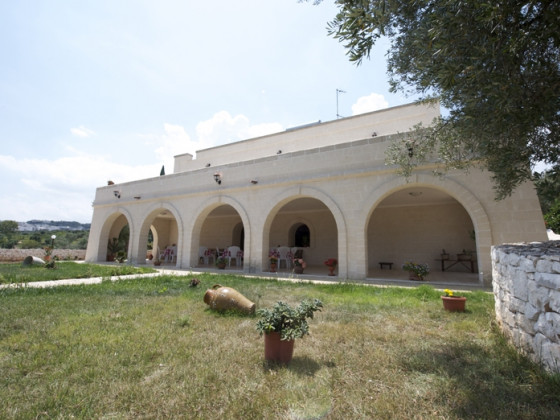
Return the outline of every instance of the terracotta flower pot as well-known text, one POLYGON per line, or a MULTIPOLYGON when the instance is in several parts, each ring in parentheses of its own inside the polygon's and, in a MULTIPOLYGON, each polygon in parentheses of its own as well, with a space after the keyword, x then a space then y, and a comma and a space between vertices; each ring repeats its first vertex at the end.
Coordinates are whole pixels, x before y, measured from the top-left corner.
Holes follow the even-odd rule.
POLYGON ((270 266, 270 272, 276 272, 277 270, 277 264, 275 263, 271 263, 270 266))
POLYGON ((266 361, 282 363, 287 364, 292 360, 294 348, 295 340, 284 340, 284 341, 280 339, 280 333, 276 332, 272 332, 264 335, 265 345, 265 359, 266 361))
POLYGON ((334 266, 327 266, 329 271, 329 276, 335 276, 334 271, 336 267, 334 266))
POLYGON ((420 276, 416 273, 412 271, 409 271, 409 280, 420 281, 424 280, 422 279, 424 278, 420 276))
POLYGON ((453 312, 464 312, 467 298, 465 297, 457 297, 445 296, 441 296, 443 304, 445 310, 453 312))

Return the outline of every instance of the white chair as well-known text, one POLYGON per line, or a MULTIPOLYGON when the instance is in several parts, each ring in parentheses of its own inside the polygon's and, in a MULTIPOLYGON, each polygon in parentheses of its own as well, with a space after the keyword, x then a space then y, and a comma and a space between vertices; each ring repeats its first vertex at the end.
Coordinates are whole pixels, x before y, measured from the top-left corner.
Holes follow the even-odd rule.
POLYGON ((165 251, 162 252, 159 247, 159 245, 157 248, 157 252, 158 258, 160 261, 164 261, 165 257, 165 251))
POLYGON ((242 261, 243 253, 240 248, 241 247, 235 246, 231 246, 227 248, 227 249, 224 256, 228 261, 228 265, 231 266, 231 259, 235 259, 237 268, 238 267, 240 267, 242 261))
POLYGON ((281 268, 282 261, 284 261, 287 269, 291 268, 292 263, 292 259, 293 257, 290 248, 286 246, 282 246, 277 249, 278 255, 278 268, 281 268))
POLYGON ((199 251, 198 256, 199 262, 203 261, 202 262, 207 265, 208 264, 207 259, 206 252, 208 249, 208 248, 203 246, 199 246, 199 251))

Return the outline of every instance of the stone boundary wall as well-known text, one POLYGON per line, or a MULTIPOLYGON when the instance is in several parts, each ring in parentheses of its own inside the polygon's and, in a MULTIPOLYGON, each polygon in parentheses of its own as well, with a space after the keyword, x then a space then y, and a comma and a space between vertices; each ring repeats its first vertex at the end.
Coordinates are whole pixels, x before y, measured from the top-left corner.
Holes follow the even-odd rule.
MULTIPOLYGON (((33 256, 41 258, 44 258, 46 252, 41 248, 36 249, 0 249, 0 262, 21 262, 28 256, 33 256)), ((58 249, 54 248, 52 255, 57 257, 62 260, 68 259, 73 260, 85 260, 86 250, 62 249, 58 249)))
POLYGON ((493 286, 496 316, 503 332, 512 344, 534 361, 542 365, 549 371, 560 372, 560 241, 492 246, 493 286))

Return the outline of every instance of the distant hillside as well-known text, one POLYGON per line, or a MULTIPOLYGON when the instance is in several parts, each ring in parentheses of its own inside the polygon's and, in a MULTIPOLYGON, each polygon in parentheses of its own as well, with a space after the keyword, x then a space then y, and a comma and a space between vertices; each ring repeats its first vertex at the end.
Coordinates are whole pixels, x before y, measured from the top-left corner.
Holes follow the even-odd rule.
POLYGON ((19 231, 59 230, 76 231, 89 231, 91 224, 88 223, 86 224, 73 221, 59 221, 37 220, 32 220, 25 222, 17 222, 19 231))

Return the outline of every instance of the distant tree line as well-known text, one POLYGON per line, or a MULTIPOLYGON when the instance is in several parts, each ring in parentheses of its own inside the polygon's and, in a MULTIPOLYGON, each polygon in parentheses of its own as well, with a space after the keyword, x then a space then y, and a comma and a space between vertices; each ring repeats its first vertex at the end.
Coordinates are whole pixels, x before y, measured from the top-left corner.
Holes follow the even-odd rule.
POLYGON ((41 248, 51 246, 52 242, 52 235, 56 236, 54 243, 54 248, 69 249, 86 249, 89 235, 89 230, 54 230, 18 231, 18 224, 14 221, 6 220, 0 222, 0 248, 7 249, 17 248, 26 249, 41 248))

